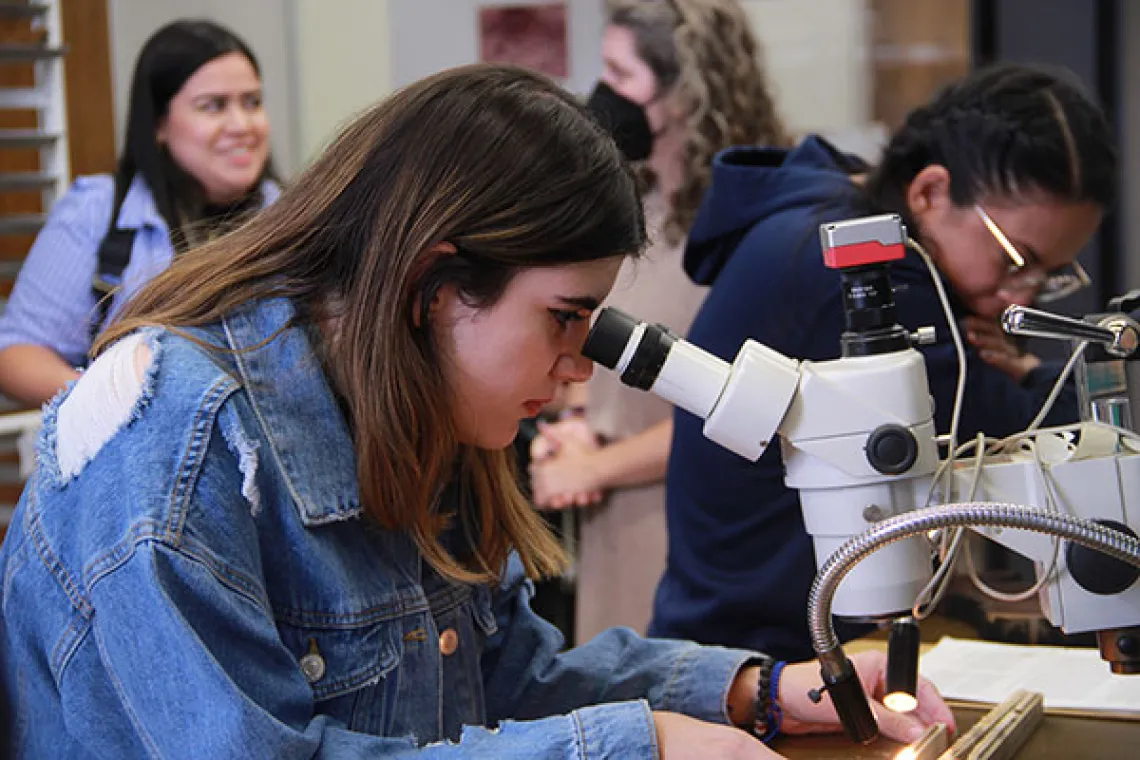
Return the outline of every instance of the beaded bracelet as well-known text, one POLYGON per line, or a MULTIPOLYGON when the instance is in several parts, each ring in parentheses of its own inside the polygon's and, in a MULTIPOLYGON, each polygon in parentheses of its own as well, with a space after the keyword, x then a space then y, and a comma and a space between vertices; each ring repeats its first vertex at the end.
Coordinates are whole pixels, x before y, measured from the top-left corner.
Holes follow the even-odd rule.
POLYGON ((782 712, 778 704, 779 680, 786 663, 767 658, 760 666, 755 704, 755 716, 751 733, 766 744, 779 733, 782 721, 782 712))

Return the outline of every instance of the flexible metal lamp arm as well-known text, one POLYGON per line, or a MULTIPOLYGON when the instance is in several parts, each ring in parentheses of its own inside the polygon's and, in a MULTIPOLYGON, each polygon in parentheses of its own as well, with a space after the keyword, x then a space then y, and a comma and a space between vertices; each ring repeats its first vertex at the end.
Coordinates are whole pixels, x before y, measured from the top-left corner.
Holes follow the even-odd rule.
POLYGON ((825 687, 831 694, 839 717, 850 738, 863 744, 877 736, 877 726, 854 669, 843 650, 833 628, 831 610, 835 593, 842 579, 861 561, 882 547, 909 537, 938 529, 956 527, 1001 527, 1027 530, 1057 536, 1101 552, 1140 568, 1140 540, 1091 521, 1056 512, 1047 512, 1019 505, 998 503, 964 503, 938 506, 904 513, 878 523, 863 533, 850 539, 831 555, 817 575, 809 595, 809 624, 813 647, 819 659, 825 687))

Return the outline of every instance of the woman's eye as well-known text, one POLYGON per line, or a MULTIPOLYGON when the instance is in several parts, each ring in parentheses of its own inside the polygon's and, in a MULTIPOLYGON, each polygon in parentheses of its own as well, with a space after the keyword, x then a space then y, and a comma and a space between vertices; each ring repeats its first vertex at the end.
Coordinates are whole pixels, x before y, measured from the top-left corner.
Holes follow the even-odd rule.
POLYGON ((225 99, 220 97, 215 98, 210 98, 204 101, 200 105, 200 109, 209 113, 217 113, 223 111, 225 108, 225 99))
POLYGON ((569 310, 551 309, 550 312, 555 321, 564 329, 566 329, 575 324, 586 320, 589 316, 589 312, 583 309, 569 310))
POLYGON ((262 96, 258 94, 256 95, 248 95, 243 98, 243 104, 246 109, 252 111, 260 109, 262 106, 262 96))

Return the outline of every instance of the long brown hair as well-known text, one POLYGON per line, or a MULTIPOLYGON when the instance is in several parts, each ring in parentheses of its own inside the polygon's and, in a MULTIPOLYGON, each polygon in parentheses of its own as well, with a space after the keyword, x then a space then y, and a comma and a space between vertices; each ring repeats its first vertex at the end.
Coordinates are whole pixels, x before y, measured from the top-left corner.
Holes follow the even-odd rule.
POLYGON ((683 180, 671 199, 664 230, 667 239, 676 244, 689 230, 711 181, 712 161, 718 151, 734 145, 764 145, 778 147, 787 145, 790 141, 770 92, 758 42, 753 35, 747 15, 737 0, 606 0, 606 23, 631 31, 639 55, 656 77, 660 94, 673 90, 674 101, 682 110, 686 123, 683 180))
POLYGON ((517 549, 529 575, 551 575, 565 568, 564 553, 519 490, 511 453, 476 449, 457 442, 451 393, 444 378, 440 348, 416 311, 443 285, 452 284, 472 306, 492 305, 519 269, 637 254, 647 239, 635 180, 612 141, 574 98, 544 77, 515 67, 477 65, 446 71, 409 86, 358 117, 271 207, 237 230, 184 256, 139 293, 98 342, 95 350, 144 325, 187 327, 214 322, 251 300, 280 295, 292 299, 301 314, 337 328, 321 348, 332 385, 342 397, 353 429, 361 496, 366 512, 387 530, 408 530, 427 560, 443 575, 465 583, 496 579, 512 549, 517 549), (465 495, 456 514, 442 514, 437 504, 443 484, 457 481, 465 495), (468 540, 463 552, 450 553, 440 538, 456 520, 468 540), (434 256, 428 249, 444 240, 456 246, 459 255, 434 256))

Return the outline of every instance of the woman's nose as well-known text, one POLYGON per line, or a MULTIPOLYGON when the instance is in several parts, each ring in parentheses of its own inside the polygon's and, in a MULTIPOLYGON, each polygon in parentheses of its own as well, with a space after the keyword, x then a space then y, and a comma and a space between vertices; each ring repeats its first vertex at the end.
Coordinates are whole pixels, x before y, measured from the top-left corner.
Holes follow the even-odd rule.
POLYGON ((557 380, 567 382, 584 382, 591 377, 593 370, 593 362, 585 357, 580 353, 576 352, 572 354, 562 354, 556 362, 554 375, 557 380))
POLYGON ((227 109, 226 127, 232 131, 240 132, 244 132, 249 129, 251 122, 251 115, 239 104, 235 104, 227 109))

